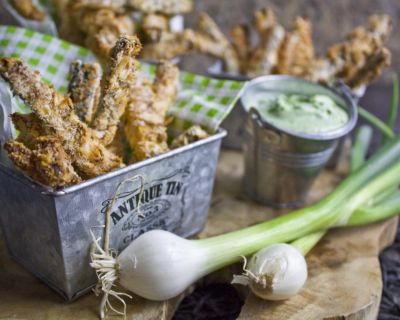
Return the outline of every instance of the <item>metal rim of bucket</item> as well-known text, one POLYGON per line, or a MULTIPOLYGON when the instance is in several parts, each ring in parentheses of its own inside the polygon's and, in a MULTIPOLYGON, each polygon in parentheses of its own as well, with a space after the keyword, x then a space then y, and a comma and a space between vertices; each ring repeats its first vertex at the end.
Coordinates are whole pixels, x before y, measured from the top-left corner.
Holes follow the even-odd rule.
POLYGON ((349 116, 349 121, 342 127, 338 129, 326 132, 318 133, 303 133, 280 128, 260 117, 261 124, 265 127, 273 128, 278 131, 281 131, 293 136, 311 140, 333 140, 344 136, 350 132, 356 125, 358 118, 357 105, 354 98, 352 97, 350 89, 343 83, 338 82, 338 87, 331 87, 322 85, 302 78, 286 75, 266 75, 255 78, 249 82, 240 98, 241 105, 242 105, 246 112, 251 111, 246 109, 243 99, 248 89, 258 84, 268 81, 289 81, 302 82, 314 87, 318 87, 321 89, 330 91, 330 93, 335 95, 344 100, 347 106, 346 110, 349 116))

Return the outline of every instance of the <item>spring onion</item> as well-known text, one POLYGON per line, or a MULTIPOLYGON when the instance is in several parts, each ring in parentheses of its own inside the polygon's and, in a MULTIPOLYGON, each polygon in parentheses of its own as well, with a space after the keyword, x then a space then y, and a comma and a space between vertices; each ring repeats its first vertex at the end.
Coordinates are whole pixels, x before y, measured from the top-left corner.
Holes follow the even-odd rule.
POLYGON ((387 125, 393 130, 394 130, 397 118, 398 113, 399 99, 399 84, 398 77, 396 74, 393 78, 393 83, 392 92, 391 103, 389 111, 389 117, 388 115, 387 125))
POLYGON ((375 222, 375 221, 384 219, 389 218, 395 213, 400 213, 400 193, 397 189, 393 194, 382 201, 382 202, 377 204, 372 207, 361 208, 355 211, 349 220, 347 226, 363 225, 375 222))
POLYGON ((365 161, 365 157, 367 153, 370 143, 372 136, 372 128, 366 125, 362 125, 356 132, 355 141, 354 139, 353 147, 351 151, 350 164, 350 173, 355 171, 362 166, 365 161))
POLYGON ((92 265, 96 270, 106 297, 109 294, 117 295, 112 289, 114 281, 118 281, 125 288, 139 295, 152 300, 163 300, 171 298, 179 294, 195 281, 207 274, 239 260, 241 256, 247 256, 271 244, 288 242, 316 231, 346 224, 353 212, 364 205, 370 200, 389 188, 395 188, 400 182, 400 138, 396 138, 383 147, 366 162, 364 166, 348 177, 330 194, 319 202, 307 208, 300 209, 288 214, 260 224, 222 235, 200 240, 187 240, 165 231, 158 230, 147 232, 135 240, 116 258, 109 253, 102 251, 97 241, 98 252, 92 254, 92 265))
MULTIPOLYGON (((304 285, 307 278, 307 265, 304 258, 308 253, 321 239, 326 234, 327 230, 322 230, 310 234, 300 238, 288 244, 274 244, 259 251, 252 256, 248 265, 245 256, 244 259, 243 274, 233 276, 232 284, 248 285, 253 293, 259 297, 266 300, 280 300, 287 299, 297 294, 304 285)), ((400 212, 400 192, 396 191, 373 207, 368 207, 359 209, 354 212, 348 222, 346 226, 355 226, 368 224, 391 217, 400 212)))
POLYGON ((358 114, 381 132, 385 138, 392 139, 396 136, 395 135, 392 130, 387 124, 365 109, 359 105, 358 110, 358 114))
POLYGON ((243 267, 244 273, 241 275, 234 276, 233 283, 248 285, 254 294, 263 299, 270 300, 282 300, 287 299, 292 296, 296 295, 303 286, 307 278, 307 265, 303 254, 295 246, 283 243, 279 243, 267 247, 259 251, 252 256, 248 265, 245 257, 243 257, 245 262, 243 267))

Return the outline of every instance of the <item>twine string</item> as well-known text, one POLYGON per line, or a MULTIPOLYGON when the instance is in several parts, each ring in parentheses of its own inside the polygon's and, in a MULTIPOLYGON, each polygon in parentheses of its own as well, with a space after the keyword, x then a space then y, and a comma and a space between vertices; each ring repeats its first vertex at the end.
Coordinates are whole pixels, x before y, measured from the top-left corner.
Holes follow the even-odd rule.
POLYGON ((106 313, 109 309, 120 315, 124 316, 124 320, 126 317, 126 304, 123 297, 133 298, 129 294, 116 291, 113 289, 115 281, 118 279, 117 270, 117 263, 116 259, 117 255, 116 251, 110 249, 110 222, 112 209, 116 201, 119 192, 122 186, 129 182, 140 181, 140 185, 139 198, 137 208, 137 213, 141 216, 140 207, 140 202, 142 198, 144 190, 144 178, 140 175, 136 175, 120 182, 115 191, 111 202, 107 208, 105 218, 105 224, 100 227, 104 228, 103 247, 100 244, 100 238, 96 238, 92 230, 94 228, 100 228, 96 227, 91 228, 90 233, 93 241, 90 253, 91 259, 90 266, 95 269, 96 275, 98 279, 94 292, 97 295, 103 294, 100 306, 100 318, 105 319, 106 313), (121 303, 123 307, 122 312, 113 307, 109 299, 111 295, 121 303))

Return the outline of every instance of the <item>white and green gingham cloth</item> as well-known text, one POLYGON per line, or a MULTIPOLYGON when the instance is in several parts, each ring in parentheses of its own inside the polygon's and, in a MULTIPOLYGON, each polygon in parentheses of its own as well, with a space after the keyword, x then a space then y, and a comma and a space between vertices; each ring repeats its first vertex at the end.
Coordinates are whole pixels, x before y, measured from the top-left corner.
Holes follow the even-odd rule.
MULTIPOLYGON (((44 81, 53 84, 56 89, 61 92, 66 92, 68 84, 68 74, 70 63, 74 60, 79 59, 85 62, 93 62, 97 59, 89 50, 72 44, 47 34, 38 33, 31 30, 12 26, 0 26, 0 56, 7 56, 18 57, 26 61, 31 68, 40 71, 44 81)), ((232 109, 245 85, 245 82, 238 81, 214 79, 207 77, 181 71, 180 81, 180 89, 176 102, 169 112, 175 118, 174 129, 179 131, 187 128, 193 124, 199 124, 211 131, 217 130, 221 123, 232 109)), ((152 77, 155 71, 155 66, 147 63, 142 63, 142 71, 152 77)))

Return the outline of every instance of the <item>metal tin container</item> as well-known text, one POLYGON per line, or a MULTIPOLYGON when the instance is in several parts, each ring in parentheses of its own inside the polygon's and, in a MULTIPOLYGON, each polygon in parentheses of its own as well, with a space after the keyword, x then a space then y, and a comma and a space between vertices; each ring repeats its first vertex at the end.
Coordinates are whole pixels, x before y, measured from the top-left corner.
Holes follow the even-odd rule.
POLYGON ((241 98, 241 104, 248 110, 244 137, 243 148, 245 159, 245 166, 244 185, 247 193, 258 202, 275 207, 292 207, 300 205, 305 202, 310 188, 315 179, 331 157, 335 150, 339 140, 353 129, 357 121, 357 107, 350 95, 343 90, 338 92, 308 81, 293 77, 276 75, 259 77, 251 81, 241 98), (349 116, 349 121, 342 127, 333 131, 309 134, 280 129, 265 121, 256 109, 251 107, 251 99, 256 92, 288 94, 301 94, 306 95, 321 94, 329 96, 341 107, 346 110, 349 116))
POLYGON ((141 234, 152 229, 164 229, 185 237, 195 234, 203 228, 206 220, 211 198, 221 140, 227 134, 221 130, 213 136, 167 153, 126 167, 70 187, 60 190, 49 189, 35 183, 21 173, 0 164, 0 201, 2 205, 0 216, 3 231, 10 254, 23 266, 55 290, 66 299, 71 300, 83 294, 95 284, 95 274, 89 265, 89 253, 92 241, 90 230, 98 236, 102 235, 102 228, 95 228, 103 225, 105 212, 110 204, 119 183, 138 174, 144 179, 144 190, 142 198, 138 205, 140 186, 139 182, 124 185, 117 194, 111 215, 110 247, 120 251, 141 234))

